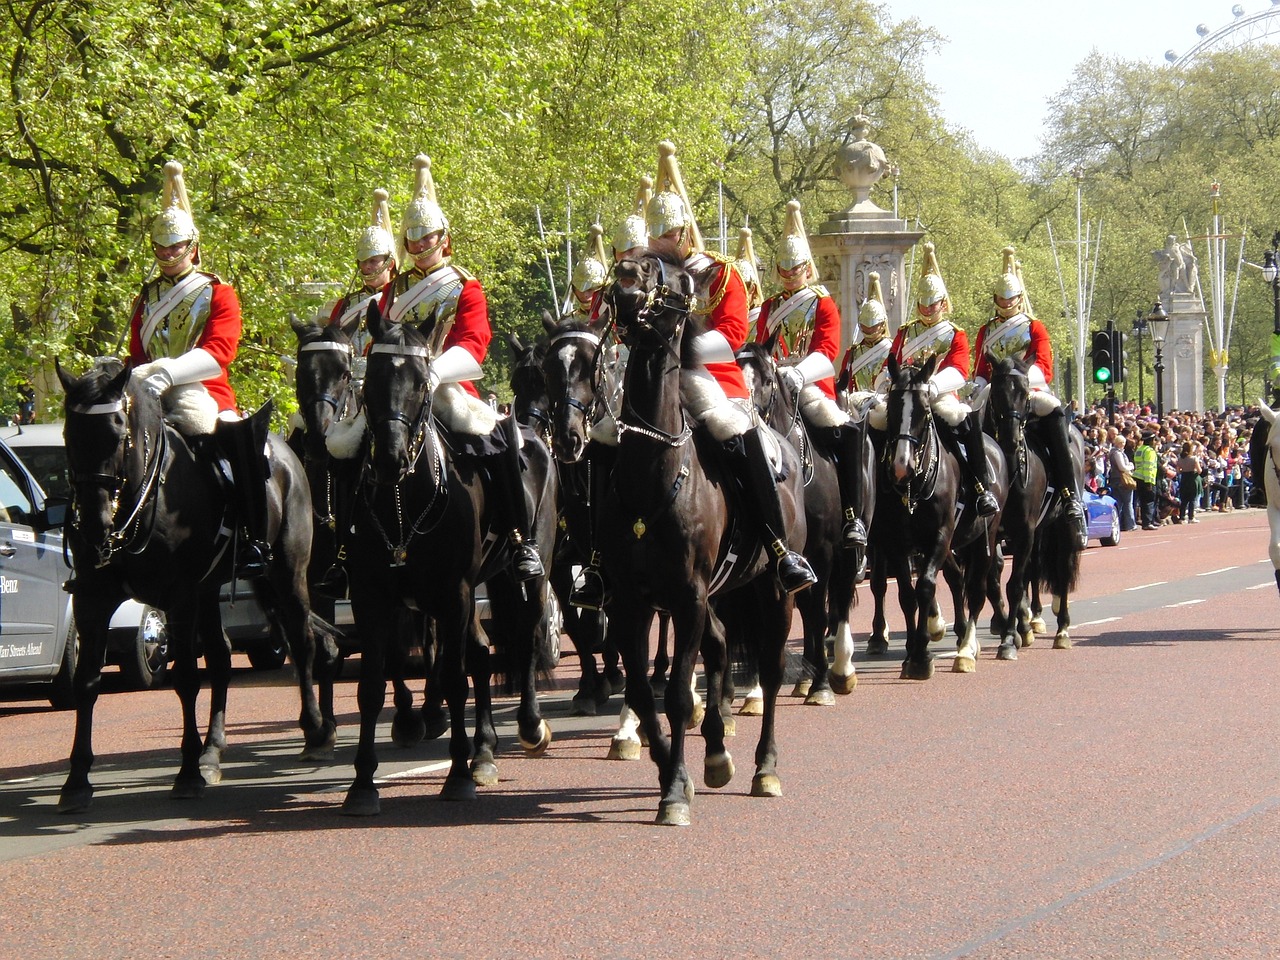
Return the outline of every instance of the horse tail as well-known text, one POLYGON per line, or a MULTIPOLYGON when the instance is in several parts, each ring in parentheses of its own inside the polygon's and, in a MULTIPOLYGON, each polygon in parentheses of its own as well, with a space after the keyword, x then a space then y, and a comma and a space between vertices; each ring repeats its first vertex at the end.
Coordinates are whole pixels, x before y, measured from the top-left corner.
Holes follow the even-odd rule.
POLYGON ((1068 595, 1075 590, 1079 576, 1082 552, 1073 531, 1069 530, 1067 522, 1061 518, 1040 527, 1037 532, 1038 571, 1040 586, 1056 596, 1068 595))

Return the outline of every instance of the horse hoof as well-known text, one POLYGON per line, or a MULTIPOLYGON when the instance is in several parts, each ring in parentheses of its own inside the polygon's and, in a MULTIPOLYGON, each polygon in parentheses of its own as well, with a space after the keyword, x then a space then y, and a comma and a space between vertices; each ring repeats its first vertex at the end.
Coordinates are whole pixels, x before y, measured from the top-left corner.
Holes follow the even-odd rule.
POLYGON ((699 702, 695 702, 692 713, 686 724, 686 730, 692 730, 696 728, 701 724, 705 717, 706 712, 704 703, 699 702))
POLYGON ((223 776, 222 771, 219 765, 202 763, 199 767, 200 775, 203 781, 204 785, 213 785, 221 782, 223 776))
POLYGON ((1035 638, 1035 633, 1033 630, 1029 630, 1021 636, 1020 641, 1021 647, 1028 648, 1032 646, 1035 638))
POLYGON ((403 748, 411 748, 424 740, 426 733, 426 721, 418 714, 398 714, 393 717, 391 728, 391 738, 394 745, 403 748))
POLYGON ((90 785, 76 788, 65 788, 61 791, 56 811, 63 814, 75 814, 87 811, 91 806, 94 790, 90 785))
POLYGON ((203 796, 206 786, 206 781, 200 776, 193 778, 186 778, 180 777, 175 780, 171 793, 171 798, 180 800, 189 799, 198 799, 203 796))
POLYGON ((957 656, 953 662, 952 673, 974 673, 976 668, 976 663, 974 658, 957 656))
POLYGON ((1018 660, 1017 646, 1013 641, 1003 641, 999 647, 996 656, 997 660, 1012 661, 1018 660))
POLYGON ((867 644, 867 656, 882 656, 888 653, 889 646, 887 637, 869 637, 867 644))
POLYGON ((552 740, 552 731, 547 721, 543 718, 540 722, 539 737, 538 741, 530 742, 520 738, 520 743, 527 756, 538 757, 546 753, 552 740))
POLYGON ((1031 620, 1030 625, 1032 632, 1039 634, 1043 634, 1047 633, 1047 625, 1043 617, 1036 617, 1031 620))
POLYGON ((298 762, 309 762, 326 763, 333 762, 335 758, 335 743, 328 743, 305 747, 298 756, 298 762))
POLYGON ((669 826, 691 826, 691 815, 689 803, 662 803, 655 821, 656 825, 669 826))
POLYGON ((791 694, 792 697, 801 698, 807 697, 811 691, 812 683, 811 679, 802 679, 797 681, 791 694))
POLYGON ((449 719, 446 713, 442 711, 429 717, 424 711, 423 716, 424 728, 423 739, 432 740, 440 738, 449 728, 449 719))
POLYGON ((1063 630, 1057 633, 1054 641, 1053 648, 1059 650, 1072 648, 1072 641, 1067 631, 1063 630))
POLYGON ((499 781, 498 768, 492 760, 473 761, 470 773, 472 784, 479 786, 488 787, 496 785, 499 781))
POLYGON ((608 760, 624 760, 628 761, 641 759, 642 747, 638 741, 629 739, 613 738, 608 755, 608 760))
POLYGON ((348 791, 341 808, 340 813, 345 816, 373 816, 380 814, 380 802, 378 790, 372 787, 364 787, 358 788, 353 786, 348 791))
POLYGON ((931 679, 934 671, 932 660, 922 663, 918 663, 908 660, 903 663, 899 679, 922 681, 931 679))
POLYGON ((714 756, 708 756, 704 763, 704 782, 710 788, 722 788, 730 783, 736 771, 731 755, 727 752, 714 756))
POLYGON ((471 801, 477 798, 476 784, 471 775, 463 776, 457 776, 450 774, 446 779, 438 798, 445 801, 471 801))
POLYGON ((805 699, 805 704, 812 706, 835 706, 835 696, 833 692, 829 687, 811 692, 805 699))
POLYGON ((747 698, 743 703, 738 712, 739 715, 746 716, 761 716, 763 713, 763 700, 759 698, 747 698))
POLYGON ((758 774, 753 777, 751 792, 752 797, 782 797, 782 789, 779 777, 773 774, 758 774))
POLYGON ((731 715, 722 718, 723 728, 723 737, 736 737, 736 719, 731 715))
POLYGON ((831 687, 835 694, 843 695, 850 695, 857 686, 857 676, 855 672, 845 676, 832 673, 830 676, 831 687))
POLYGON ((571 702, 570 716, 596 716, 598 712, 598 704, 595 695, 579 694, 574 696, 571 702))

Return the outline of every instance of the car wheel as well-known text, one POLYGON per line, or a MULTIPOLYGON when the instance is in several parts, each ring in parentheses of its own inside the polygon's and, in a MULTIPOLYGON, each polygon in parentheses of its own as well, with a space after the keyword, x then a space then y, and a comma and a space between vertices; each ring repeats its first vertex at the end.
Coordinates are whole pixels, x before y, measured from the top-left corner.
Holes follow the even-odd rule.
POLYGON ((79 636, 73 621, 68 625, 68 633, 62 659, 60 670, 53 680, 49 696, 49 701, 55 710, 69 710, 75 707, 74 674, 78 660, 79 648, 79 636))
POLYGON ((135 641, 121 659, 121 670, 129 687, 136 690, 148 690, 162 685, 166 677, 169 660, 169 641, 166 623, 162 612, 148 606, 143 608, 143 614, 136 633, 135 641))
POLYGON ((288 653, 288 644, 282 639, 275 637, 273 630, 273 635, 260 642, 247 647, 245 651, 252 668, 258 671, 266 671, 277 670, 283 667, 287 659, 288 653))
POLYGON ((1111 532, 1109 536, 1100 538, 1100 543, 1104 546, 1115 546, 1119 544, 1121 536, 1120 524, 1118 514, 1113 515, 1111 532))

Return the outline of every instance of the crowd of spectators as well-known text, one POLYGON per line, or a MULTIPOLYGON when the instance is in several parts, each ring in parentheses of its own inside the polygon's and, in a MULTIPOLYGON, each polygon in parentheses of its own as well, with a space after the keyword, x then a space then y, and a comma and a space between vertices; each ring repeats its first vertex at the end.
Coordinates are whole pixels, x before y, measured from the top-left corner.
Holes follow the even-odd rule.
POLYGON ((1102 405, 1075 419, 1086 440, 1085 483, 1090 492, 1108 494, 1116 498, 1122 532, 1142 524, 1145 530, 1162 524, 1199 523, 1196 514, 1202 511, 1226 512, 1246 507, 1251 482, 1248 453, 1249 436, 1259 416, 1257 407, 1229 407, 1224 413, 1169 411, 1160 419, 1149 406, 1117 402, 1113 420, 1102 405), (1151 494, 1132 480, 1136 454, 1145 441, 1156 449, 1155 510, 1143 520, 1140 499, 1151 494))

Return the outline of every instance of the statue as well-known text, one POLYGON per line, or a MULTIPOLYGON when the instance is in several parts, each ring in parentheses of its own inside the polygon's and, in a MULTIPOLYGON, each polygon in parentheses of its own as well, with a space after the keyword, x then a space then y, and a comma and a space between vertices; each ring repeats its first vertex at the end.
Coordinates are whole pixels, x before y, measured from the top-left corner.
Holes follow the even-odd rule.
POLYGON ((1151 252, 1158 266, 1160 285, 1163 297, 1170 302, 1176 294, 1195 294, 1199 291, 1198 261, 1189 242, 1179 242, 1175 235, 1168 235, 1164 249, 1151 252))

